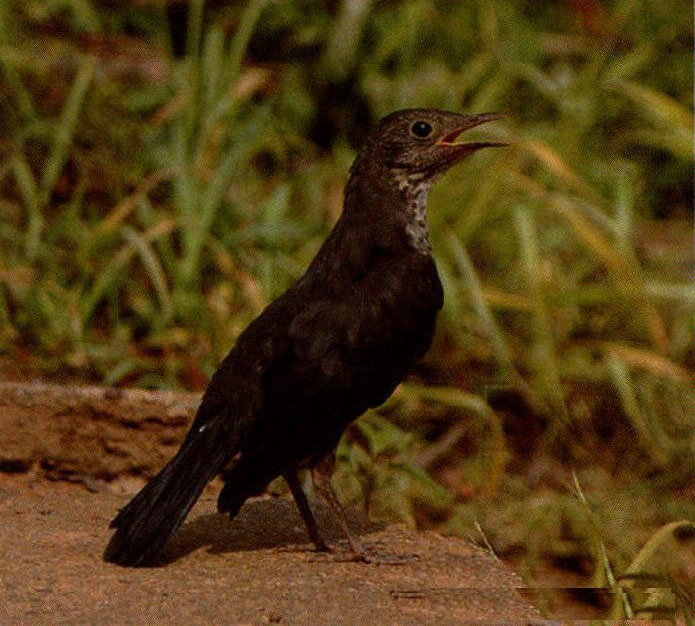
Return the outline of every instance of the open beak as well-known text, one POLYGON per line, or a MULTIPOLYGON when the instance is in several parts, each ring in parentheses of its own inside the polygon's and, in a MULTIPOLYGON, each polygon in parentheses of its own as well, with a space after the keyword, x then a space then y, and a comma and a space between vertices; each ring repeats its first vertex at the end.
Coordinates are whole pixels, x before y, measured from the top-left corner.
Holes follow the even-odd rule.
POLYGON ((477 115, 469 116, 458 126, 446 134, 436 142, 437 146, 453 148, 457 148, 457 152, 468 154, 482 148, 491 147, 503 147, 509 144, 501 142, 472 142, 468 143, 456 141, 463 132, 480 125, 504 117, 503 115, 495 113, 486 113, 477 115))

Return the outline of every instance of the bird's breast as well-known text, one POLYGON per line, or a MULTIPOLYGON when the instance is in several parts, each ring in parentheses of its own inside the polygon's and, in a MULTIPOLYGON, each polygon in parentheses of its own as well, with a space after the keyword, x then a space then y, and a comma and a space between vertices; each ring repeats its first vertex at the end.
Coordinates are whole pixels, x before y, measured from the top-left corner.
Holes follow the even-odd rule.
POLYGON ((386 361, 400 361, 405 365, 422 356, 431 343, 437 313, 442 305, 442 289, 433 261, 415 252, 402 258, 390 259, 373 267, 367 278, 355 286, 355 297, 356 303, 346 335, 347 343, 354 347, 354 355, 362 355, 364 359, 382 365, 386 361))

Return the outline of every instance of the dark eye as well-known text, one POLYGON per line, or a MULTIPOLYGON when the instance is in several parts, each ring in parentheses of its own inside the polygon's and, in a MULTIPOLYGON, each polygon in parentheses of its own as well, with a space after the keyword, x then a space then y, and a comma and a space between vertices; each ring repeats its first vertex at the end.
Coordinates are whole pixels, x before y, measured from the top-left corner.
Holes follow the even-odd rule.
POLYGON ((425 138, 431 135, 433 131, 432 125, 427 122, 419 120, 415 122, 411 125, 410 130, 411 134, 419 138, 425 138))

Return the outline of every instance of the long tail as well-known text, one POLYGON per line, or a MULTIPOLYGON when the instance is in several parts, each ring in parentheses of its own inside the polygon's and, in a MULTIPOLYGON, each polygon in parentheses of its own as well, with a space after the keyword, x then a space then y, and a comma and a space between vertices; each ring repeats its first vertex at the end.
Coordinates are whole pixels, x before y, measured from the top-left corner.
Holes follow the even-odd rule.
POLYGON ((167 540, 183 521, 206 485, 223 467, 234 447, 230 442, 213 431, 218 429, 210 428, 200 432, 190 433, 175 456, 118 514, 111 522, 110 527, 117 528, 103 555, 104 560, 127 566, 146 565, 160 552, 167 540))

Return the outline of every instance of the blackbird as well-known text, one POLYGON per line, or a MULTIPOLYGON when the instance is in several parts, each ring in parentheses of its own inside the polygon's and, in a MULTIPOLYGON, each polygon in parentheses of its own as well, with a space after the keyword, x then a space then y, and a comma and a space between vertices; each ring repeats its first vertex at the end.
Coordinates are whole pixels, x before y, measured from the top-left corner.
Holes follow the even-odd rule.
POLYGON ((189 431, 176 455, 110 522, 116 530, 105 551, 104 560, 130 566, 150 564, 185 517, 209 481, 221 472, 225 483, 219 495, 218 510, 234 517, 248 497, 261 493, 273 478, 285 477, 316 549, 327 550, 298 479, 297 469, 310 467, 316 490, 336 512, 357 559, 365 559, 365 549, 350 532, 342 509, 330 485, 333 451, 347 426, 369 408, 381 405, 431 344, 437 314, 443 303, 443 292, 429 243, 425 212, 426 197, 433 183, 454 165, 481 148, 505 145, 491 142, 460 143, 456 140, 466 130, 500 117, 496 114, 467 115, 431 109, 409 109, 395 112, 382 119, 354 160, 345 190, 343 213, 302 277, 268 307, 247 327, 211 379, 189 431))

